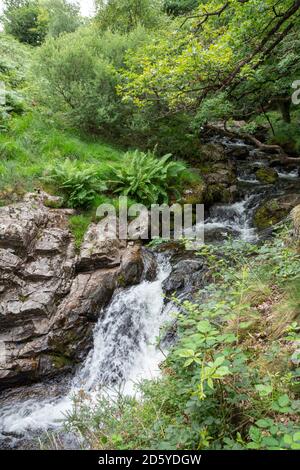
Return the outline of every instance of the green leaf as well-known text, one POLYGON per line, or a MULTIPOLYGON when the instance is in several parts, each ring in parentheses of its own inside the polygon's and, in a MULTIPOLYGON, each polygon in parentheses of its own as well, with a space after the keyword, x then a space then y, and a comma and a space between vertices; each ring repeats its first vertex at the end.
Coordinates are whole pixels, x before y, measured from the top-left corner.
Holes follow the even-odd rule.
POLYGON ((300 442, 300 432, 296 432, 293 436, 293 441, 296 442, 300 442))
POLYGON ((277 447, 279 446, 279 442, 273 437, 272 437, 266 436, 268 437, 264 437, 262 441, 263 444, 268 447, 277 447))
POLYGON ((273 423, 273 421, 269 419, 261 419, 257 421, 256 422, 255 424, 260 428, 269 428, 273 423))
POLYGON ((197 330, 202 333, 208 333, 212 328, 210 322, 206 320, 201 320, 203 321, 198 322, 197 326, 197 330))
POLYGON ((230 371, 228 367, 226 366, 222 366, 218 368, 217 371, 216 371, 219 376, 225 376, 230 374, 230 371))
POLYGON ((284 395, 283 395, 278 398, 278 402, 280 406, 280 407, 284 407, 288 405, 290 402, 290 400, 287 394, 286 394, 284 395))
POLYGON ((194 361, 194 359, 192 358, 190 358, 186 360, 184 364, 184 366, 185 368, 191 365, 194 361))
POLYGON ((208 378, 207 382, 208 386, 212 389, 214 389, 214 387, 213 380, 210 378, 208 378))
POLYGON ((288 445, 291 445, 293 442, 292 436, 288 434, 285 434, 283 438, 283 442, 288 445))
POLYGON ((224 363, 225 359, 225 357, 223 356, 219 356, 214 362, 214 366, 217 367, 224 363))
POLYGON ((185 358, 191 358, 189 357, 194 356, 194 350, 190 349, 181 349, 183 350, 178 350, 177 353, 180 357, 185 358))
POLYGON ((273 389, 272 385, 257 384, 256 386, 255 384, 255 388, 258 392, 261 397, 263 397, 267 396, 272 393, 273 389))

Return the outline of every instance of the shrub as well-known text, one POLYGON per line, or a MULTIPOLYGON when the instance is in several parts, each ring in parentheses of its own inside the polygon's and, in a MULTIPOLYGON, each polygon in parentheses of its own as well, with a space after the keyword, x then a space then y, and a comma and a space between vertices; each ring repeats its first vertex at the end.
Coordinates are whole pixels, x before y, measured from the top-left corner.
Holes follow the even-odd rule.
POLYGON ((186 169, 185 165, 181 162, 169 161, 171 155, 169 154, 159 159, 154 155, 150 153, 142 153, 138 151, 128 152, 125 156, 125 161, 121 168, 118 169, 112 168, 113 179, 109 181, 110 186, 114 192, 129 197, 147 205, 164 202, 168 202, 168 195, 172 192, 178 192, 181 183, 181 179, 186 169))
POLYGON ((95 167, 90 165, 88 166, 73 162, 69 159, 67 159, 62 163, 56 164, 49 168, 44 178, 43 179, 63 192, 68 206, 73 208, 80 207, 86 207, 90 205, 98 192, 104 191, 106 189, 106 185, 97 178, 97 171, 95 167))
POLYGON ((44 100, 45 104, 54 110, 64 112, 75 126, 96 132, 114 136, 127 126, 129 106, 122 103, 122 99, 117 93, 116 88, 120 80, 119 71, 124 65, 124 57, 126 49, 131 49, 145 39, 145 33, 141 28, 126 36, 126 40, 119 34, 114 34, 109 31, 100 36, 97 29, 90 27, 85 27, 67 35, 62 35, 56 39, 49 38, 37 53, 37 61, 34 72, 40 79, 39 100, 44 100))

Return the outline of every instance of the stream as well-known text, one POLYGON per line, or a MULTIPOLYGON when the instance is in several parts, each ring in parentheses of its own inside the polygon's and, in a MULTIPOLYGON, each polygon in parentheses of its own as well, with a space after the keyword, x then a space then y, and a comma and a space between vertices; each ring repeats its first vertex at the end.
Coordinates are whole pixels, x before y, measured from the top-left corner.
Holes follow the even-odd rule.
MULTIPOLYGON (((74 377, 65 377, 62 381, 58 379, 48 384, 38 384, 4 392, 0 402, 0 448, 39 448, 38 438, 43 432, 58 429, 65 415, 72 406, 72 398, 80 392, 84 392, 93 400, 104 386, 108 393, 119 391, 132 395, 136 394, 136 385, 141 379, 158 377, 160 373, 159 365, 164 358, 163 352, 155 346, 162 326, 171 319, 174 312, 174 305, 164 299, 164 282, 169 276, 172 269, 170 253, 156 254, 158 266, 157 278, 152 282, 144 281, 136 286, 117 290, 107 308, 101 313, 100 318, 94 329, 93 347, 85 361, 78 369, 74 377)), ((300 184, 298 168, 284 169, 280 165, 276 167, 279 177, 278 182, 274 185, 265 185, 257 181, 255 177, 256 169, 267 164, 267 156, 240 141, 229 141, 225 139, 218 140, 230 149, 243 146, 247 149, 248 155, 247 159, 236 159, 238 195, 236 201, 231 204, 215 204, 210 208, 205 221, 205 239, 207 243, 222 243, 228 236, 249 242, 256 242, 260 235, 253 225, 253 214, 261 202, 271 196, 299 192, 300 184)), ((73 448, 74 443, 70 442, 68 447, 73 448)))

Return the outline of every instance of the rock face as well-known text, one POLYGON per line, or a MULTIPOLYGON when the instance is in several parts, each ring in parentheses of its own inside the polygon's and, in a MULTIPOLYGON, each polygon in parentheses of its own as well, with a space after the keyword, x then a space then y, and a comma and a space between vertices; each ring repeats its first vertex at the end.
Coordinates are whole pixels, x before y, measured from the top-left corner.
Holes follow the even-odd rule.
POLYGON ((170 263, 172 267, 170 274, 163 283, 163 289, 166 296, 168 298, 175 294, 179 297, 188 298, 198 291, 205 283, 205 276, 207 272, 207 266, 203 257, 199 256, 196 251, 190 250, 186 250, 182 244, 176 241, 171 242, 167 242, 156 249, 159 252, 169 253, 170 257, 170 263))
POLYGON ((116 287, 139 283, 143 275, 155 278, 155 260, 148 252, 144 257, 141 247, 136 244, 127 244, 118 240, 108 240, 100 241, 97 235, 97 225, 93 224, 87 232, 80 254, 76 256, 73 238, 68 228, 68 216, 71 211, 47 208, 56 201, 45 194, 28 194, 22 203, 0 208, 0 389, 52 376, 71 368, 86 355, 91 345, 93 325, 98 320, 102 308, 109 302, 116 287))

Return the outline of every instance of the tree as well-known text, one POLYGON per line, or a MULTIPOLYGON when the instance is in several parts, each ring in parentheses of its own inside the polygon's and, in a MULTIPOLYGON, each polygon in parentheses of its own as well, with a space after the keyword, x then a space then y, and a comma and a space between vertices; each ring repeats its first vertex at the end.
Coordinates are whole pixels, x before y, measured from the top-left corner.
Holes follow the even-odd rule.
POLYGON ((95 132, 108 134, 113 133, 117 136, 120 130, 126 126, 130 106, 123 104, 121 98, 117 93, 116 89, 120 81, 120 70, 124 65, 124 57, 127 49, 134 49, 145 40, 145 31, 140 29, 125 36, 108 31, 100 35, 98 30, 91 25, 68 35, 62 35, 57 38, 48 38, 37 53, 37 60, 36 75, 41 81, 40 93, 47 104, 55 111, 64 112, 71 122, 79 127, 95 132))
POLYGON ((210 110, 216 105, 216 114, 219 118, 221 102, 226 120, 226 109, 242 118, 246 118, 255 113, 260 112, 275 102, 281 106, 285 120, 289 120, 288 108, 291 82, 299 76, 300 69, 298 60, 300 49, 298 34, 300 23, 300 0, 284 0, 280 2, 276 0, 211 0, 199 6, 183 19, 179 18, 174 21, 172 29, 167 29, 160 37, 147 46, 128 56, 127 63, 129 70, 125 71, 122 91, 125 100, 134 102, 142 108, 159 102, 162 115, 174 112, 183 111, 199 113, 205 104, 211 103, 210 110), (224 106, 224 102, 231 103, 231 106, 224 106), (218 100, 218 94, 222 99, 218 100))
POLYGON ((40 12, 39 19, 45 18, 44 19, 48 26, 47 29, 48 35, 53 37, 57 37, 64 32, 68 33, 73 32, 84 22, 80 14, 80 8, 79 4, 75 3, 70 3, 65 0, 42 0, 40 4, 40 12))
POLYGON ((40 10, 38 1, 32 0, 4 0, 4 4, 5 8, 3 17, 5 32, 12 35, 21 42, 36 46, 42 43, 47 33, 47 22, 43 21, 39 18, 40 10))
POLYGON ((26 81, 27 74, 31 64, 29 51, 27 47, 10 36, 6 36, 3 32, 0 35, 0 99, 0 123, 0 131, 5 128, 11 115, 17 113, 22 113, 25 108, 25 101, 23 91, 27 84, 26 81))
POLYGON ((196 8, 198 4, 198 0, 164 0, 163 5, 163 10, 169 15, 177 16, 186 14, 196 8))
POLYGON ((102 30, 106 30, 117 31, 122 33, 126 33, 135 29, 140 25, 150 29, 157 27, 161 21, 162 13, 162 5, 160 0, 97 0, 97 22, 102 30))

